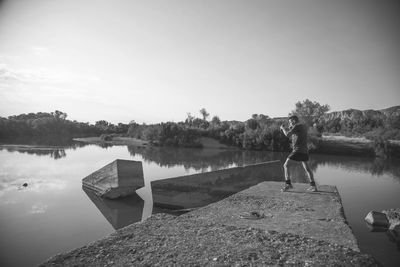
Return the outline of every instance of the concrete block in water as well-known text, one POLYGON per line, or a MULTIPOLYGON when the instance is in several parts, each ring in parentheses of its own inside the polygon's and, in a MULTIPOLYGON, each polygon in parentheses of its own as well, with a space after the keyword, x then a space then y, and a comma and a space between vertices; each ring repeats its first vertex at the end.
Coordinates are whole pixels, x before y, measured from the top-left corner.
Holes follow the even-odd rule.
POLYGON ((127 196, 135 193, 136 190, 144 186, 144 182, 142 162, 138 161, 122 160, 118 159, 105 166, 93 173, 83 179, 82 182, 84 187, 93 191, 97 195, 103 197, 112 199, 127 196))
POLYGON ((153 181, 151 183, 154 203, 156 207, 168 209, 190 209, 204 206, 210 203, 216 202, 237 192, 248 188, 264 181, 279 181, 283 183, 284 180, 283 175, 282 165, 280 161, 272 161, 270 162, 265 162, 238 167, 236 167, 214 171, 188 175, 166 179, 153 181))
POLYGON ((369 223, 370 225, 378 227, 382 227, 386 228, 389 227, 389 221, 385 213, 383 213, 375 211, 370 211, 365 218, 365 221, 369 223))

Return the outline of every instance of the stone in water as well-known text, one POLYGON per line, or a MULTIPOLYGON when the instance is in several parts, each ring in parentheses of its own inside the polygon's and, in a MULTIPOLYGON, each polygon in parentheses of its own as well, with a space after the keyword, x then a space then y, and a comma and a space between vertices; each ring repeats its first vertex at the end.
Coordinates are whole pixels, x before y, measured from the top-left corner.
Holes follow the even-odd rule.
POLYGON ((365 218, 365 221, 372 225, 373 226, 382 227, 386 228, 389 227, 389 221, 386 215, 386 214, 380 212, 374 211, 370 211, 365 218))

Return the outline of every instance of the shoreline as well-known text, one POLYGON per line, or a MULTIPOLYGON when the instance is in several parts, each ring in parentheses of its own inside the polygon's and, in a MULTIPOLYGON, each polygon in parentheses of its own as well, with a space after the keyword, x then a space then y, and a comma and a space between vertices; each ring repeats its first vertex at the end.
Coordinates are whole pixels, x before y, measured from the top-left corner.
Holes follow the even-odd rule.
MULTIPOLYGON (((330 136, 321 136, 319 147, 315 150, 310 151, 310 153, 318 153, 345 156, 351 156, 374 157, 372 158, 386 156, 382 154, 377 155, 377 153, 374 147, 374 141, 361 137, 330 136)), ((153 146, 150 142, 138 139, 126 137, 115 137, 110 141, 105 141, 98 137, 90 137, 86 138, 75 138, 72 140, 92 144, 131 145, 144 147, 149 146, 153 146)), ((223 144, 216 139, 205 137, 200 137, 200 143, 202 144, 202 148, 212 149, 244 150, 237 147, 223 144)), ((400 158, 400 140, 391 140, 388 142, 389 156, 390 157, 400 158)))
MULTIPOLYGON (((86 143, 91 144, 101 144, 120 145, 139 146, 143 147, 144 146, 154 146, 148 141, 143 140, 134 138, 126 137, 113 137, 113 140, 107 141, 103 140, 99 137, 88 137, 84 138, 73 138, 74 141, 86 143)), ((219 149, 231 149, 238 150, 239 148, 233 146, 229 146, 221 143, 217 140, 212 138, 206 137, 201 137, 200 140, 202 147, 200 148, 219 149)))
POLYGON ((313 152, 325 154, 337 155, 346 156, 356 156, 376 158, 400 158, 400 140, 390 140, 385 144, 381 146, 377 146, 372 140, 367 139, 364 137, 356 137, 334 136, 322 136, 321 141, 318 148, 313 152))
POLYGON ((73 141, 81 142, 91 144, 100 144, 119 145, 140 146, 149 146, 150 142, 139 139, 127 137, 113 137, 113 140, 108 141, 104 140, 103 140, 99 137, 87 137, 83 138, 73 138, 73 141))
MULTIPOLYGON (((347 156, 355 156, 375 158, 400 158, 400 140, 389 140, 386 147, 377 152, 374 146, 374 141, 361 137, 351 137, 328 135, 326 136, 322 136, 318 148, 309 152, 312 153, 318 153, 330 155, 347 156), (384 153, 383 150, 387 150, 384 153)), ((143 147, 141 148, 157 146, 148 141, 127 137, 113 137, 113 140, 107 141, 103 140, 99 137, 87 137, 83 138, 73 138, 72 141, 88 144, 103 145, 130 146, 143 147)), ((32 150, 51 150, 64 149, 66 146, 37 145, 15 144, 0 144, 0 148, 6 149, 27 151, 32 150)), ((227 145, 221 143, 216 139, 201 136, 200 141, 203 149, 234 150, 244 150, 235 146, 227 145)))

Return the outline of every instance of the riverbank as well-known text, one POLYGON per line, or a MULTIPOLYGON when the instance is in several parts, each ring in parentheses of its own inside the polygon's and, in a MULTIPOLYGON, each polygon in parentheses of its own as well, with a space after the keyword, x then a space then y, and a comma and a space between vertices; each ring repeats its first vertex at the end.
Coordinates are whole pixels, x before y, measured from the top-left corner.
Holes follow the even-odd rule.
MULTIPOLYGON (((378 150, 375 146, 374 142, 368 139, 361 137, 330 136, 322 136, 317 147, 313 152, 325 154, 370 157, 391 157, 400 158, 400 141, 394 140, 389 141, 386 148, 382 148, 381 154, 377 155, 378 150)), ((104 140, 99 137, 89 137, 85 138, 76 138, 72 140, 90 144, 119 145, 138 146, 140 147, 151 146, 150 142, 138 139, 127 137, 114 137, 108 141, 104 140)), ((201 137, 199 141, 202 148, 217 149, 232 149, 239 150, 239 148, 220 143, 218 140, 207 137, 201 137)))
POLYGON ((372 141, 365 138, 359 137, 332 136, 322 136, 319 144, 315 152, 326 154, 340 155, 361 156, 375 157, 375 153, 373 143, 372 141))
POLYGON ((385 144, 376 144, 371 140, 364 137, 356 137, 334 136, 322 136, 318 147, 315 152, 326 154, 339 155, 357 156, 368 157, 387 157, 400 158, 400 141, 396 140, 390 140, 385 144))
POLYGON ((45 145, 47 146, 39 145, 28 145, 10 144, 0 144, 0 148, 2 149, 6 149, 9 151, 45 151, 52 150, 63 149, 66 147, 62 146, 51 146, 45 145))
POLYGON ((233 195, 223 200, 177 217, 164 214, 157 214, 142 222, 130 225, 105 238, 69 252, 56 255, 40 266, 112 266, 149 265, 153 266, 170 265, 191 266, 195 265, 220 266, 278 265, 291 266, 295 265, 308 266, 334 265, 369 266, 379 266, 372 256, 359 252, 356 240, 345 219, 339 194, 334 186, 320 186, 320 192, 311 193, 306 191, 306 184, 294 184, 295 188, 290 192, 280 193, 281 182, 264 182, 233 195))
MULTIPOLYGON (((151 146, 150 142, 144 140, 128 137, 112 137, 112 140, 107 140, 109 141, 104 140, 99 137, 87 137, 85 138, 74 138, 73 140, 75 141, 92 144, 126 145, 131 146, 151 146)), ((205 137, 201 137, 199 141, 200 141, 201 145, 202 148, 219 149, 238 149, 238 148, 231 146, 226 145, 221 143, 217 140, 212 138, 205 137)))
POLYGON ((139 139, 127 137, 113 137, 112 140, 104 140, 99 137, 86 137, 84 138, 75 138, 72 140, 79 142, 81 142, 91 144, 95 144, 118 145, 139 146, 147 146, 151 144, 147 141, 139 139))

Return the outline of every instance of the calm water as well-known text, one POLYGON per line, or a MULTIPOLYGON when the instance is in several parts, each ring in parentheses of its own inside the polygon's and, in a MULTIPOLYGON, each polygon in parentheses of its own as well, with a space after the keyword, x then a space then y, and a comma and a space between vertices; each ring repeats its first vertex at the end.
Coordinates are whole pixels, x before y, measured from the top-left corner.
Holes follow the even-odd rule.
MULTIPOLYGON (((155 212, 165 211, 153 205, 150 181, 207 171, 278 159, 283 161, 287 153, 229 151, 192 149, 133 148, 124 146, 102 147, 92 145, 71 147, 31 149, 0 148, 0 266, 34 266, 57 253, 66 251, 101 238, 130 223, 143 220, 155 212), (110 201, 104 200, 82 190, 82 178, 111 162, 117 159, 142 160, 146 187, 138 191, 138 195, 119 201, 110 201), (28 183, 28 187, 22 187, 23 183, 28 183)), ((346 217, 356 236, 362 251, 370 253, 386 266, 399 266, 400 262, 399 240, 397 244, 386 233, 369 231, 364 222, 364 218, 371 209, 379 211, 400 206, 400 161, 381 161, 365 158, 312 155, 310 162, 315 173, 317 183, 336 185, 341 195, 346 217)), ((297 167, 295 182, 305 182, 306 178, 297 167)))

